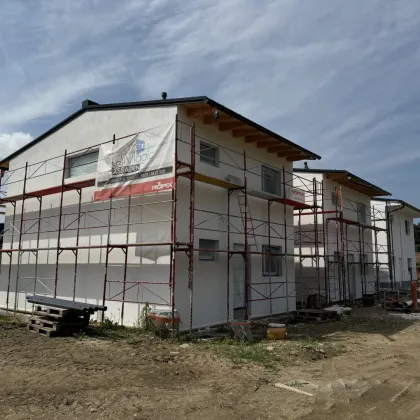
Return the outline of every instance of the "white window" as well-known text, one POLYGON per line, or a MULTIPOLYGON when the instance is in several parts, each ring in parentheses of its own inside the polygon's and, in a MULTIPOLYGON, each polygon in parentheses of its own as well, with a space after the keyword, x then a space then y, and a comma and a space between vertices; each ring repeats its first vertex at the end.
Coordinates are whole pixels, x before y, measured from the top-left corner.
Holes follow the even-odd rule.
MULTIPOLYGON (((282 276, 282 259, 281 255, 271 255, 263 254, 262 269, 262 274, 265 276, 282 276)), ((281 254, 282 250, 281 246, 274 246, 262 245, 262 252, 267 253, 277 254, 281 254)))
POLYGON ((277 195, 281 196, 281 172, 267 167, 262 165, 262 191, 270 194, 277 195))
POLYGON ((83 175, 91 174, 97 172, 98 151, 92 152, 69 158, 68 161, 68 178, 71 178, 83 175))
POLYGON ((366 204, 359 202, 357 203, 358 221, 359 223, 366 224, 367 222, 367 217, 366 204))
POLYGON ((206 261, 215 261, 216 259, 216 254, 214 251, 218 249, 218 240, 200 239, 199 242, 199 260, 206 261))
POLYGON ((212 166, 218 167, 219 165, 219 148, 215 146, 201 141, 200 144, 200 162, 208 164, 212 166))
POLYGON ((406 235, 410 235, 410 221, 407 221, 406 219, 405 224, 405 231, 406 235))

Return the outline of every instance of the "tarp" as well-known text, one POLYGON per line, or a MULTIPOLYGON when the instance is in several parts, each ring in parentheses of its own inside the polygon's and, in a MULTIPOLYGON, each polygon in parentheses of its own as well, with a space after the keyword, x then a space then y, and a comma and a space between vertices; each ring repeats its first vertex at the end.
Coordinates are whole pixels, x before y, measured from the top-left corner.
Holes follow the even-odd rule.
POLYGON ((139 132, 130 139, 101 145, 99 152, 96 182, 96 190, 94 194, 94 200, 104 200, 113 197, 120 197, 167 191, 171 191, 174 185, 175 155, 175 122, 139 132))

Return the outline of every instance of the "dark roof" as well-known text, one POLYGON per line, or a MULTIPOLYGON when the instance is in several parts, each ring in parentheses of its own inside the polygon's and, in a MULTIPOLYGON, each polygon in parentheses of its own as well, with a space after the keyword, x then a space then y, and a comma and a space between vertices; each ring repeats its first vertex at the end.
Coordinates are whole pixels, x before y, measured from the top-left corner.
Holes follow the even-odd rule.
POLYGON ((223 112, 240 121, 251 126, 264 133, 296 148, 308 155, 308 159, 321 159, 320 156, 302 147, 279 135, 237 113, 217 102, 205 96, 199 96, 195 97, 190 97, 134 102, 129 102, 105 104, 98 104, 88 99, 84 100, 80 109, 53 127, 22 147, 0 161, 0 166, 9 161, 47 137, 60 129, 87 111, 113 110, 137 108, 159 107, 180 105, 199 104, 204 104, 212 107, 216 107, 219 111, 223 112))
POLYGON ((401 209, 402 209, 405 207, 407 207, 416 212, 420 214, 420 209, 417 208, 403 200, 397 199, 387 198, 377 197, 373 197, 373 200, 377 201, 393 203, 399 204, 403 206, 401 209))
POLYGON ((330 175, 329 178, 348 187, 361 192, 371 197, 378 196, 390 196, 390 193, 375 185, 357 176, 346 170, 318 169, 293 168, 293 172, 314 173, 318 173, 330 175), (363 192, 364 189, 367 192, 363 192))

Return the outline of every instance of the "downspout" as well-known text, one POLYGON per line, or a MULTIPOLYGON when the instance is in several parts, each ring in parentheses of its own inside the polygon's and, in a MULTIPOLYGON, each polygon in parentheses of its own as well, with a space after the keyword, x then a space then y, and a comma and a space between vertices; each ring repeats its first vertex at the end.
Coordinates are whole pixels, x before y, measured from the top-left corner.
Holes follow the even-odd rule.
POLYGON ((390 219, 389 215, 394 212, 401 210, 405 207, 405 203, 400 203, 400 207, 397 208, 392 210, 388 210, 388 202, 387 200, 386 207, 386 214, 387 234, 387 238, 389 246, 388 249, 388 257, 389 261, 390 273, 391 288, 393 289, 394 287, 394 271, 395 267, 393 267, 393 261, 392 257, 394 256, 393 233, 392 228, 392 224, 390 223, 390 219))

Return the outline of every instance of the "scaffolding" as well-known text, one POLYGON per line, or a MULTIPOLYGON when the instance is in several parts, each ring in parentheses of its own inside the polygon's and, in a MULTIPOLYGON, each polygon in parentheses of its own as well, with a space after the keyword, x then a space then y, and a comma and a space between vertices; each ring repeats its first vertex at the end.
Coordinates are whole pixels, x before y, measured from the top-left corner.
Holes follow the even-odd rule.
MULTIPOLYGON (((342 201, 335 210, 325 210, 325 190, 322 181, 304 178, 282 168, 272 168, 281 174, 278 191, 264 192, 262 187, 255 188, 257 178, 262 186, 261 166, 270 168, 268 164, 247 155, 246 151, 234 150, 197 135, 195 123, 183 122, 175 118, 175 170, 173 187, 170 192, 150 194, 142 201, 131 195, 123 199, 112 196, 94 204, 84 197, 84 192, 95 186, 94 174, 79 181, 69 179, 70 159, 80 159, 98 148, 101 144, 70 152, 66 150, 63 155, 2 172, 0 191, 21 189, 18 193, 1 195, 0 204, 7 204, 8 211, 2 235, 4 246, 0 251, 2 258, 1 273, 6 282, 5 299, 7 310, 19 310, 19 294, 36 293, 38 285, 42 285, 45 294, 55 297, 60 294, 59 288, 64 256, 72 258, 72 285, 67 297, 73 300, 85 298, 77 293, 82 256, 90 262, 90 253, 96 250, 103 269, 102 290, 97 290, 97 299, 104 307, 110 302, 118 302, 120 306, 120 322, 124 323, 126 304, 145 304, 169 307, 174 320, 176 309, 176 293, 188 293, 188 328, 193 329, 195 263, 200 253, 209 251, 197 245, 197 233, 206 231, 224 235, 227 247, 212 250, 212 254, 223 254, 226 258, 226 323, 236 316, 232 309, 232 258, 241 258, 244 266, 244 303, 241 316, 246 319, 252 318, 251 307, 254 302, 268 301, 270 317, 275 314, 274 301, 281 299, 285 302, 284 313, 294 308, 290 302, 312 293, 325 294, 326 302, 349 299, 350 295, 346 274, 351 263, 344 255, 349 249, 348 229, 355 228, 359 230, 360 255, 364 255, 369 248, 376 253, 378 248, 365 240, 365 232, 369 230, 378 231, 375 225, 366 225, 344 219, 342 201), (163 248, 162 255, 169 255, 168 273, 155 281, 143 278, 141 274, 129 274, 129 253, 138 252, 142 259, 145 253, 159 248, 163 248), (231 169, 235 175, 223 178, 205 171, 197 171, 196 161, 200 154, 195 145, 201 141, 217 145, 226 160, 219 157, 219 164, 231 169), (223 191, 226 211, 214 211, 197 206, 196 189, 202 183, 223 191), (154 224, 169 226, 169 237, 165 240, 145 241, 132 239, 133 228, 141 226, 141 231, 154 224), (258 257, 271 266, 275 260, 281 262, 282 275, 274 275, 270 269, 262 280, 253 276, 250 269, 251 261, 258 257), (179 253, 187 257, 186 290, 179 291, 177 264, 179 253), (328 237, 331 223, 336 227, 336 249, 340 251, 340 258, 335 262, 328 237), (310 260, 317 274, 309 279, 301 274, 304 260, 310 260), (60 183, 43 189, 35 188, 43 177, 59 179, 60 183), (51 275, 42 277, 39 266, 49 264, 53 254, 51 275), (253 217, 250 209, 265 206, 265 217, 253 217), (136 219, 138 213, 147 211, 156 216, 153 220, 136 219), (112 266, 113 253, 122 253, 122 264, 112 266), (92 244, 90 236, 97 228, 102 241, 92 244), (304 216, 313 217, 313 224, 305 227, 300 219, 304 216), (180 218, 187 221, 187 233, 179 231, 180 218), (207 221, 219 220, 219 228, 209 227, 207 221), (240 237, 242 249, 235 248, 235 240, 240 237), (66 205, 66 199, 70 194, 74 198, 71 205, 66 205), (180 199, 180 191, 188 191, 188 197, 180 199), (302 250, 307 243, 312 247, 311 253, 302 250), (303 200, 296 200, 291 192, 300 194, 303 200), (293 216, 299 219, 296 227, 293 221, 293 216), (28 267, 34 270, 30 276, 27 272, 28 267), (329 267, 334 265, 336 269, 333 274, 329 267), (334 285, 338 275, 338 290, 334 285), (119 241, 112 240, 113 235, 118 237, 119 241), (144 290, 148 299, 142 299, 144 290), (170 210, 163 212, 162 205, 170 210), (10 298, 14 292, 14 303, 10 298)), ((114 136, 108 143, 122 142, 138 133, 120 137, 114 136)), ((360 263, 361 273, 365 273, 366 266, 372 263, 365 260, 360 263)), ((364 275, 363 280, 365 293, 369 283, 364 275)), ((373 264, 378 271, 378 258, 373 264)))
POLYGON ((302 261, 308 258, 312 260, 316 268, 316 274, 306 278, 307 282, 314 282, 318 287, 318 291, 313 288, 312 292, 322 296, 324 302, 350 302, 356 300, 350 277, 354 278, 356 269, 359 274, 362 295, 371 294, 378 295, 381 287, 381 276, 385 271, 392 281, 392 260, 387 242, 381 243, 378 239, 378 234, 383 231, 389 239, 389 230, 388 212, 370 206, 361 211, 358 207, 360 203, 347 197, 343 198, 343 191, 341 185, 335 185, 330 189, 326 188, 321 180, 322 200, 318 200, 318 207, 303 211, 299 210, 295 211, 296 243, 299 254, 299 266, 297 273, 302 276, 302 261), (308 256, 302 250, 305 246, 314 249, 308 256), (302 216, 313 218, 302 223, 302 216), (386 222, 385 228, 377 225, 382 221, 386 222), (333 205, 326 205, 329 201, 334 199, 333 205), (320 271, 320 266, 324 267, 323 277, 320 271), (381 259, 379 255, 385 255, 387 259, 381 259), (354 259, 358 254, 358 261, 354 259))

